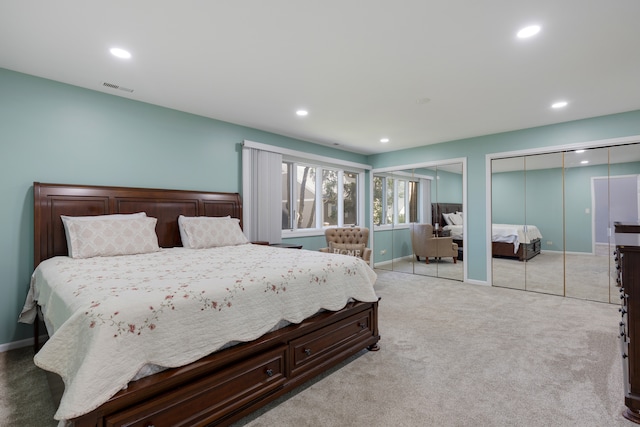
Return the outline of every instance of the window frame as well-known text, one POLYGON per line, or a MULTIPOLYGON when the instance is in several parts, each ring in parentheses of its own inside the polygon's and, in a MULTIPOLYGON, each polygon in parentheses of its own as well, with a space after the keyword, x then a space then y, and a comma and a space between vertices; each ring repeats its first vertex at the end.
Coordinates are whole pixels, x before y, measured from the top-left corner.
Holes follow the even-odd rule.
MULTIPOLYGON (((376 173, 372 173, 372 187, 376 177, 382 179, 382 188, 381 219, 383 221, 379 224, 372 223, 373 230, 383 230, 395 228, 407 228, 411 225, 410 218, 410 182, 416 183, 417 194, 417 198, 416 202, 419 206, 422 197, 420 189, 423 184, 419 176, 404 176, 396 174, 376 173), (399 200, 399 182, 404 182, 404 209, 405 221, 400 223, 399 219, 400 215, 399 200), (390 185, 394 187, 392 197, 393 201, 392 212, 393 220, 390 222, 387 221, 388 200, 387 191, 390 185), (388 184, 391 179, 393 184, 388 184)), ((372 190, 372 219, 374 216, 374 196, 372 190)), ((419 208, 417 216, 421 215, 419 208)), ((418 222, 423 219, 418 218, 418 222)))
MULTIPOLYGON (((292 165, 287 169, 296 171, 298 166, 307 166, 315 168, 315 227, 309 228, 297 228, 295 222, 290 220, 289 224, 294 228, 282 229, 282 238, 317 236, 324 235, 326 228, 340 227, 344 226, 344 172, 352 173, 356 175, 357 182, 356 186, 357 192, 356 198, 357 208, 357 223, 353 226, 365 226, 365 181, 366 177, 365 170, 351 165, 342 165, 338 163, 316 161, 283 154, 283 164, 292 165), (337 174, 337 184, 336 195, 338 204, 337 209, 337 225, 323 225, 323 188, 324 170, 334 170, 337 174)), ((288 184, 291 190, 291 201, 297 201, 299 191, 296 178, 290 173, 288 184)), ((346 224, 347 228, 353 224, 346 224)))

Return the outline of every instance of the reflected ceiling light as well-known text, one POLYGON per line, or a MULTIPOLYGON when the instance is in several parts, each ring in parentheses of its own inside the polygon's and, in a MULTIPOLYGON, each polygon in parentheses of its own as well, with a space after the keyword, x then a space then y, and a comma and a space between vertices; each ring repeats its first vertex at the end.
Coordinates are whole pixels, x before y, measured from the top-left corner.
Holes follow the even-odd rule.
POLYGON ((588 160, 585 160, 581 161, 581 164, 587 164, 590 162, 588 160))
POLYGON ((301 109, 296 111, 296 115, 303 117, 308 115, 308 111, 306 110, 301 109))
POLYGON ((119 48, 111 48, 110 51, 111 54, 119 58, 126 59, 132 58, 131 57, 131 53, 123 49, 119 48))
POLYGON ((568 102, 564 101, 560 101, 553 103, 551 106, 552 108, 557 109, 563 108, 567 106, 568 104, 568 102))
POLYGON ((585 152, 585 150, 583 149, 578 149, 580 150, 575 150, 575 153, 580 154, 585 152))
POLYGON ((382 143, 387 143, 391 140, 388 138, 381 138, 380 141, 382 143))
POLYGON ((541 29, 541 27, 537 25, 533 25, 525 27, 518 31, 517 36, 519 38, 528 38, 533 36, 539 33, 541 29))

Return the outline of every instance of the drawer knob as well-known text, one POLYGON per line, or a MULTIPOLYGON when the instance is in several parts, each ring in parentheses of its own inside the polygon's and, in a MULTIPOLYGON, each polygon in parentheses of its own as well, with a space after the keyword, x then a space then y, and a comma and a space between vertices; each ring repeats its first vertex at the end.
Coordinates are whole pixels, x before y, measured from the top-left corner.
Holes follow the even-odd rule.
POLYGON ((363 322, 359 322, 358 325, 361 329, 365 329, 366 328, 366 324, 363 322))
POLYGON ((305 350, 304 348, 304 353, 308 356, 310 356, 312 352, 310 348, 306 348, 305 350))
POLYGON ((274 373, 272 369, 267 369, 266 371, 266 375, 269 377, 271 377, 275 374, 274 373))

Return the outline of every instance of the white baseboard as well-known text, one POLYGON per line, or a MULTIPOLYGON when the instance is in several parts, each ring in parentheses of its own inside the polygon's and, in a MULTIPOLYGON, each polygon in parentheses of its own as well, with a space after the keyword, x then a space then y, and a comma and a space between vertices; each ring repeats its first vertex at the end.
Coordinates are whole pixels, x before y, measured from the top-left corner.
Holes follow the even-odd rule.
POLYGON ((486 281, 482 281, 474 279, 467 279, 463 282, 467 284, 468 284, 484 286, 491 286, 491 284, 490 283, 486 281))
MULTIPOLYGON (((33 345, 33 338, 23 339, 25 340, 16 341, 4 344, 0 344, 0 353, 20 348, 31 346, 33 345)), ((40 343, 44 343, 48 337, 47 335, 41 335, 39 341, 40 343)))

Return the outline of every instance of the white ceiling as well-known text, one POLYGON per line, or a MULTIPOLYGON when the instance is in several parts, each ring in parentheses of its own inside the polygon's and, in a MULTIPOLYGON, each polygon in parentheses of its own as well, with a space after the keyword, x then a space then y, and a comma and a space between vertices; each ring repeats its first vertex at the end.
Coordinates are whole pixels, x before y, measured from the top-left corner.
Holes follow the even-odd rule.
POLYGON ((276 0, 155 1, 149 0, 96 2, 83 0, 39 1, 0 0, 0 67, 111 94, 179 110, 365 154, 376 153, 482 135, 640 109, 640 0, 499 0, 468 1, 402 0, 334 0, 312 1, 276 0), (534 22, 543 27, 536 38, 521 40, 514 37, 518 29, 534 22), (110 56, 109 47, 127 48, 134 56, 128 61, 110 56), (549 104, 562 98, 570 103, 563 111, 552 110, 549 104), (135 90, 131 93, 102 86, 103 81, 135 90), (294 114, 301 107, 310 111, 304 119, 294 114), (383 136, 392 139, 385 145, 378 142, 383 136))

